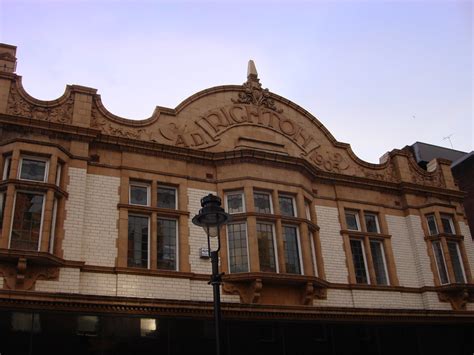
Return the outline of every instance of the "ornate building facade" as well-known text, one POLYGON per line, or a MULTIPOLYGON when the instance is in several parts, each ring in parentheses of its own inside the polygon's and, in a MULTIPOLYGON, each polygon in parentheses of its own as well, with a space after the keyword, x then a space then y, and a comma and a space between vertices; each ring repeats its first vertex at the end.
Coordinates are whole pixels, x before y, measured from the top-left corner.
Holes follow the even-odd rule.
POLYGON ((9 336, 0 341, 1 354, 39 353, 43 351, 104 354, 148 353, 185 354, 213 347, 212 288, 208 283, 211 265, 203 250, 207 245, 205 233, 190 222, 200 207, 200 199, 210 193, 220 196, 232 220, 223 230, 220 268, 224 272, 222 294, 226 354, 257 353, 292 354, 395 354, 406 352, 416 354, 469 354, 473 352, 474 292, 474 246, 462 205, 464 194, 454 183, 449 161, 439 159, 431 163, 430 173, 420 168, 409 150, 392 150, 381 164, 370 164, 357 158, 347 144, 338 142, 318 119, 296 104, 263 88, 251 61, 245 84, 214 87, 192 95, 174 109, 157 107, 150 119, 135 121, 116 116, 105 108, 96 90, 72 84, 58 100, 42 101, 29 96, 16 72, 16 46, 0 45, 0 206, 0 332, 9 336))

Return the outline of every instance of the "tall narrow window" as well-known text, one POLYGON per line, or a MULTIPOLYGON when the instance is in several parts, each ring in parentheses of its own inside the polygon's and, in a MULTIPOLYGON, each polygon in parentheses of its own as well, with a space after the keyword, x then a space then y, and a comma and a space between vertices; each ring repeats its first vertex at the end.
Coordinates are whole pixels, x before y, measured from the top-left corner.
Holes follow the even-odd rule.
POLYGON ((295 214, 294 203, 294 198, 290 196, 282 195, 280 195, 279 198, 280 211, 283 216, 288 216, 293 217, 297 214, 295 214))
POLYGON ((283 240, 285 253, 286 269, 287 273, 301 274, 300 257, 299 245, 298 241, 297 228, 293 226, 283 226, 283 240))
POLYGON ((273 225, 265 223, 257 223, 257 234, 259 255, 260 267, 260 271, 267 272, 276 272, 277 270, 275 252, 275 248, 273 232, 273 225))
POLYGON ((129 215, 128 220, 128 258, 127 263, 129 267, 140 267, 145 268, 149 267, 148 259, 149 251, 149 218, 145 216, 129 215))
POLYGON ((319 276, 317 264, 316 254, 316 250, 314 240, 314 235, 311 231, 309 234, 310 243, 311 247, 312 260, 313 262, 314 274, 315 276, 319 276))
POLYGON ((39 251, 40 237, 42 226, 44 199, 44 195, 40 194, 23 192, 17 192, 15 202, 15 207, 10 242, 10 248, 14 249, 33 250, 39 251))
POLYGON ((366 261, 363 243, 361 240, 351 239, 350 242, 355 274, 356 278, 356 282, 359 283, 368 284, 366 261))
POLYGON ((384 253, 382 241, 370 240, 370 245, 374 268, 376 279, 377 284, 382 285, 388 285, 387 271, 384 253))
POLYGON ((367 232, 378 233, 379 233, 379 228, 377 215, 372 213, 364 213, 365 222, 366 226, 367 232))
POLYGON ((130 204, 136 205, 149 206, 150 202, 149 195, 150 188, 148 184, 141 183, 137 182, 131 182, 130 185, 130 204))
POLYGON ((3 228, 3 222, 5 203, 6 197, 6 193, 4 192, 0 192, 0 235, 3 228))
POLYGON ((449 279, 448 276, 444 257, 441 246, 441 242, 439 241, 433 241, 432 245, 433 247, 435 257, 439 275, 441 284, 445 284, 449 283, 449 279))
POLYGON ((227 210, 229 214, 240 213, 245 212, 243 194, 243 192, 234 192, 230 193, 226 193, 226 202, 227 210))
POLYGON ((248 261, 247 238, 246 222, 242 222, 240 223, 233 223, 228 225, 227 228, 228 248, 229 252, 229 269, 231 273, 245 272, 249 271, 248 261))
POLYGON ((455 230, 452 218, 450 215, 443 215, 443 214, 439 217, 441 217, 441 220, 443 228, 443 232, 447 234, 455 234, 455 230))
POLYGON ((56 198, 55 197, 53 205, 52 218, 51 228, 49 244, 49 252, 52 253, 54 252, 54 244, 56 232, 57 212, 58 202, 56 198))
POLYGON ((48 162, 47 160, 22 157, 20 164, 20 173, 19 175, 21 180, 27 180, 45 182, 47 178, 47 170, 48 162))
POLYGON ((458 242, 450 241, 447 242, 447 243, 452 265, 456 283, 465 283, 466 281, 464 270, 461 259, 460 255, 459 244, 458 242))
POLYGON ((7 156, 9 157, 5 157, 4 161, 3 170, 2 174, 3 180, 7 180, 8 179, 10 174, 11 160, 11 156, 7 156))
POLYGON ((430 235, 437 235, 438 233, 437 223, 436 222, 435 215, 431 214, 432 215, 427 215, 426 218, 430 235))
POLYGON ((360 230, 359 216, 357 211, 345 211, 345 216, 347 228, 349 230, 361 231, 360 230))
POLYGON ((171 187, 159 186, 157 190, 157 207, 162 208, 173 209, 177 209, 177 191, 176 189, 171 187))
POLYGON ((255 212, 268 214, 272 213, 271 205, 271 201, 270 194, 266 193, 259 192, 255 192, 254 195, 254 200, 255 212))
POLYGON ((172 219, 168 219, 158 218, 157 223, 157 255, 158 261, 157 268, 160 269, 173 270, 177 270, 177 221, 172 219))

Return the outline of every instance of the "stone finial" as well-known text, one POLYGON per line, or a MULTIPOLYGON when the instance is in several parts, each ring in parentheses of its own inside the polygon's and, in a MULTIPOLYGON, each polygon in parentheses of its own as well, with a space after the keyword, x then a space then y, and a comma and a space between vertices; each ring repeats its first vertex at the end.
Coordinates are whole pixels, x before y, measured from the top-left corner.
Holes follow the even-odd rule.
POLYGON ((248 79, 253 78, 257 78, 258 76, 258 75, 255 64, 253 60, 249 60, 248 64, 247 77, 248 79))
POLYGON ((16 46, 8 45, 9 44, 0 43, 0 72, 5 72, 14 73, 16 69, 16 46))

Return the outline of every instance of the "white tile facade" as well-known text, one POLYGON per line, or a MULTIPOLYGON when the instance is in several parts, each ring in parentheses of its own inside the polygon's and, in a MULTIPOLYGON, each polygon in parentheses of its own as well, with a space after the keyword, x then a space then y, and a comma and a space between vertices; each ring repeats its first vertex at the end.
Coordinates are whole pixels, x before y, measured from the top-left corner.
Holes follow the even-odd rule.
POLYGON ((69 293, 73 293, 75 294, 79 293, 80 277, 80 270, 77 268, 61 268, 59 275, 59 280, 55 281, 47 280, 40 280, 36 281, 35 290, 42 292, 69 293))
POLYGON ((396 266, 398 278, 401 286, 410 287, 420 287, 421 283, 418 272, 414 272, 417 270, 417 265, 415 252, 416 248, 414 237, 409 231, 408 226, 407 219, 404 217, 390 215, 386 215, 386 219, 388 227, 388 233, 392 236, 391 240, 392 248, 396 266))
POLYGON ((321 206, 316 206, 316 211, 318 223, 320 229, 319 234, 326 275, 326 277, 329 282, 340 283, 348 283, 348 272, 343 244, 343 239, 340 233, 341 229, 338 215, 339 213, 337 208, 321 206))
POLYGON ((467 255, 471 273, 474 277, 474 241, 471 234, 469 227, 466 223, 460 221, 459 225, 461 233, 464 237, 464 243, 467 255))

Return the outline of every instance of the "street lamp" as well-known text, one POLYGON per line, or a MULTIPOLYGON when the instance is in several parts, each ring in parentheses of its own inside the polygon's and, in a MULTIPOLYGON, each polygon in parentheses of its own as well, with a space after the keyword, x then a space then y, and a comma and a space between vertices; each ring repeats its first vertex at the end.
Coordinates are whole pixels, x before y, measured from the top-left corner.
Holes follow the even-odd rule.
POLYGON ((221 278, 224 273, 220 274, 218 268, 218 254, 220 250, 220 227, 229 222, 230 216, 221 206, 221 199, 217 196, 210 194, 201 199, 201 208, 198 214, 194 216, 192 220, 193 224, 202 227, 206 233, 208 245, 208 254, 211 259, 212 269, 211 279, 209 283, 213 286, 214 312, 215 324, 216 346, 216 355, 221 355, 220 348, 221 344, 220 333, 221 314, 220 305, 220 287, 222 280, 221 278), (212 251, 210 239, 212 237, 217 237, 217 249, 212 251))

